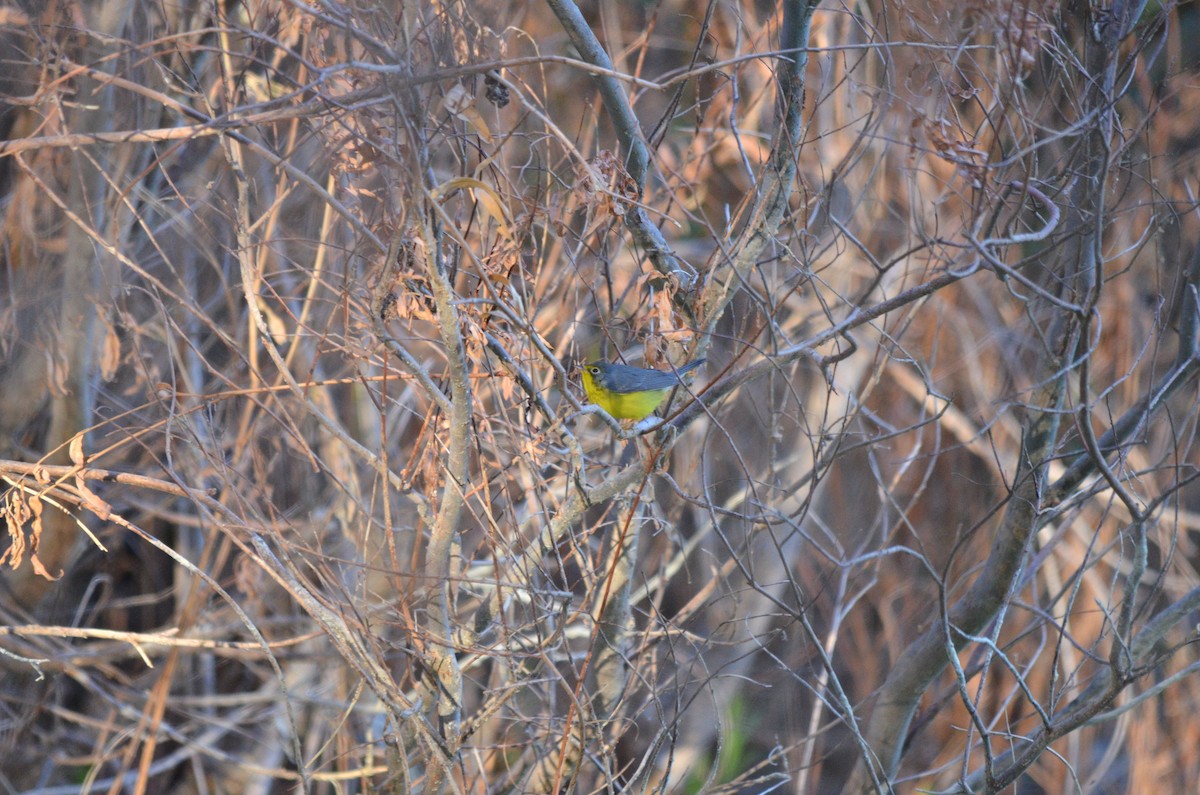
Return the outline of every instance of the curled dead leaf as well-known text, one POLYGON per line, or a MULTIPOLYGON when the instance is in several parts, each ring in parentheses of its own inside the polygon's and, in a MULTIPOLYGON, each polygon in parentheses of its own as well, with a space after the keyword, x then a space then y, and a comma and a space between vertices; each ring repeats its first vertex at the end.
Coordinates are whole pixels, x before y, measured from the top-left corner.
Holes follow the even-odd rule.
POLYGON ((94 514, 103 521, 109 520, 112 512, 112 506, 105 501, 88 488, 82 478, 76 478, 76 487, 81 497, 80 505, 94 514))
POLYGON ((577 167, 578 178, 574 190, 580 201, 595 213, 623 217, 629 205, 640 200, 640 191, 636 182, 625 169, 619 158, 610 150, 602 150, 584 166, 577 167))
POLYGON ((72 463, 77 466, 84 466, 87 461, 83 452, 84 433, 77 433, 71 439, 68 445, 68 454, 72 463))
POLYGON ((121 348, 119 338, 113 326, 106 324, 106 331, 102 346, 100 358, 100 372, 102 379, 106 382, 111 382, 115 377, 121 358, 121 348))
POLYGON ((434 197, 440 201, 455 191, 461 189, 471 190, 481 208, 497 225, 501 234, 507 236, 511 236, 511 220, 508 214, 507 209, 498 193, 489 185, 477 179, 469 177, 458 177, 446 181, 433 190, 434 197))
POLYGON ((458 84, 450 88, 443 100, 443 105, 450 114, 471 126, 485 143, 491 143, 492 135, 488 126, 477 108, 474 96, 470 94, 464 86, 458 84))

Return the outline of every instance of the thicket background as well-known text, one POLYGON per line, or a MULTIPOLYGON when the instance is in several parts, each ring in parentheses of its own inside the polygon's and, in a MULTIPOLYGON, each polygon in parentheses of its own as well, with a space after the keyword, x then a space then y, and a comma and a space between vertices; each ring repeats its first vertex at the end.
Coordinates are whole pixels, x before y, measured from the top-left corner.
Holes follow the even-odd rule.
POLYGON ((1195 2, 738 2, 548 3, 51 0, 0 5, 0 475, 7 534, 0 606, 0 784, 6 792, 665 792, 1188 792, 1200 783, 1197 373, 1200 368, 1200 10, 1195 2), (599 356, 658 367, 709 358, 662 428, 627 431, 584 412, 574 365, 599 356))

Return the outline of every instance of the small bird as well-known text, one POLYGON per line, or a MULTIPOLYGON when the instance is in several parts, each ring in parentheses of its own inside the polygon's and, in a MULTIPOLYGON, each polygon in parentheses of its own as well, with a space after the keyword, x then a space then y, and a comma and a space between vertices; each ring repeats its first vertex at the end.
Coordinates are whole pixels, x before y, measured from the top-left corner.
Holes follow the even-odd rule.
POLYGON ((617 419, 641 420, 648 416, 657 408, 672 389, 680 385, 682 377, 705 362, 703 357, 681 367, 675 372, 668 372, 600 361, 590 362, 582 368, 582 380, 588 400, 604 409, 608 414, 617 419))

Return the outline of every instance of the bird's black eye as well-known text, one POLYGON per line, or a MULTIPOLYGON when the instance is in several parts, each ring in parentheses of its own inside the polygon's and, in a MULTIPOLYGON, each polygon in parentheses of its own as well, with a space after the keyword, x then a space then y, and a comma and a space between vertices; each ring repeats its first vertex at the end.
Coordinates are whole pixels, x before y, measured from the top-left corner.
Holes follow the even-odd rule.
POLYGON ((588 368, 590 373, 594 375, 599 375, 600 373, 600 368, 595 366, 588 368))

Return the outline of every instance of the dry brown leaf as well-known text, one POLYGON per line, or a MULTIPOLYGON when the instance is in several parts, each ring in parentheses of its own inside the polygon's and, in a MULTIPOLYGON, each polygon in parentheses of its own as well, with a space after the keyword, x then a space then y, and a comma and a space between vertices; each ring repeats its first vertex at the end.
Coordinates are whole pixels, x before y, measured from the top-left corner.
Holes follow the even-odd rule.
POLYGON ((44 528, 42 518, 44 507, 40 498, 34 494, 26 495, 13 488, 7 494, 3 504, 3 511, 10 540, 9 546, 0 556, 0 565, 7 564, 15 570, 27 556, 35 573, 39 576, 52 581, 61 578, 62 572, 53 576, 37 556, 37 551, 44 528))
POLYGON ((100 360, 100 370, 101 376, 105 382, 111 382, 114 378, 120 363, 121 355, 120 341, 115 329, 112 325, 106 324, 106 333, 102 345, 100 360))
POLYGON ((85 485, 85 481, 81 478, 76 478, 76 486, 81 497, 80 505, 94 514, 102 520, 106 520, 111 516, 112 510, 112 506, 102 499, 92 491, 85 485))
POLYGON ((10 542, 7 548, 0 555, 0 565, 7 564, 14 569, 20 564, 24 557, 26 546, 25 534, 23 528, 33 513, 20 492, 14 489, 7 492, 3 501, 3 514, 10 542))
POLYGON ((47 365, 47 379, 52 395, 57 398, 71 394, 68 385, 69 366, 64 352, 56 348, 46 350, 47 365))
POLYGON ((264 303, 266 302, 259 301, 259 308, 265 318, 270 335, 276 344, 281 346, 286 344, 289 336, 287 330, 286 325, 279 315, 264 303))
POLYGON ((636 183, 625 169, 623 164, 616 154, 608 150, 601 150, 588 164, 587 168, 578 170, 582 172, 575 190, 585 205, 602 213, 608 213, 617 217, 623 217, 629 205, 640 200, 640 192, 636 183))
POLYGON ((443 105, 449 113, 460 120, 472 126, 481 139, 486 143, 490 143, 492 139, 491 131, 479 111, 475 103, 475 98, 459 83, 451 88, 443 100, 443 105))
POLYGON ((84 433, 77 433, 71 439, 68 445, 68 454, 71 462, 77 466, 84 466, 86 463, 86 458, 83 452, 84 433))
POLYGON ((434 197, 440 201, 450 194, 459 189, 468 189, 472 191, 475 198, 486 215, 492 218, 503 236, 510 236, 511 223, 506 208, 499 195, 493 188, 480 180, 468 177, 456 177, 443 183, 433 190, 434 197))
POLYGON ((34 538, 40 539, 44 529, 42 521, 43 511, 44 507, 39 496, 35 494, 30 494, 26 500, 31 514, 29 521, 30 531, 34 538))
POLYGON ((29 557, 31 565, 35 573, 47 580, 56 581, 62 577, 64 572, 61 569, 57 575, 52 575, 45 566, 35 552, 31 552, 29 557))

